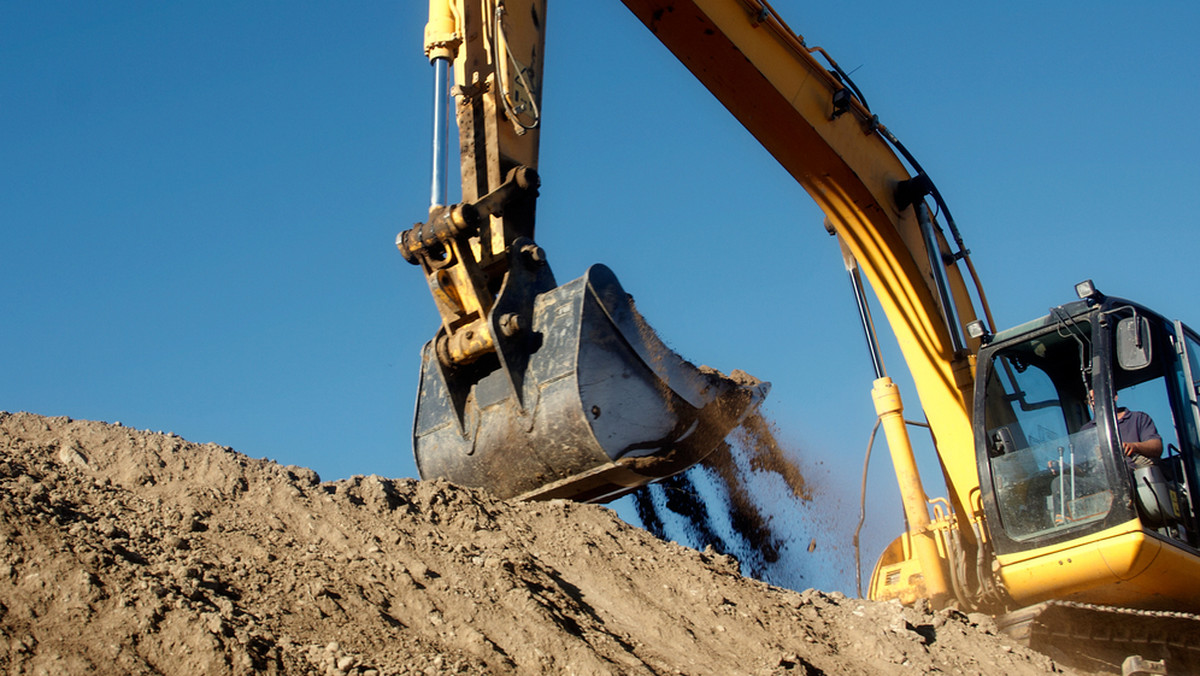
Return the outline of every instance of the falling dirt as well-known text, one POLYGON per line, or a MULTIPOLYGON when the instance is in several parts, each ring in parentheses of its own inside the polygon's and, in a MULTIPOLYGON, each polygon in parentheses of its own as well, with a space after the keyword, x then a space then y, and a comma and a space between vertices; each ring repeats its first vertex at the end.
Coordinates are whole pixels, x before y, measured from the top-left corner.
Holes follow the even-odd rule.
MULTIPOLYGON (((633 496, 634 511, 642 526, 662 539, 681 543, 699 549, 711 548, 718 553, 731 555, 739 560, 743 574, 770 583, 796 588, 794 581, 805 577, 805 571, 795 570, 796 558, 781 558, 785 551, 797 542, 796 515, 802 513, 829 521, 832 515, 820 514, 821 506, 813 503, 814 493, 809 481, 779 440, 776 426, 759 410, 747 416, 725 443, 691 470, 639 490, 633 496), (763 496, 764 480, 785 488, 785 495, 763 496)), ((800 544, 810 555, 817 547, 816 534, 809 534, 800 544)), ((828 568, 832 565, 827 555, 822 562, 828 568)), ((824 523, 827 538, 832 524, 824 523)))
POLYGON ((249 458, 228 448, 104 423, 0 412, 0 669, 10 674, 445 674, 719 674, 1062 673, 1055 663, 998 635, 987 617, 868 602, 833 593, 789 591, 743 577, 733 558, 667 543, 619 520, 609 508, 563 502, 515 503, 440 482, 362 477, 323 483, 312 470, 249 458))
POLYGON ((779 440, 774 424, 766 419, 760 412, 755 412, 744 420, 739 431, 744 446, 751 448, 750 465, 753 470, 773 473, 779 475, 792 492, 794 497, 800 500, 810 500, 812 496, 807 481, 799 468, 791 461, 779 440))

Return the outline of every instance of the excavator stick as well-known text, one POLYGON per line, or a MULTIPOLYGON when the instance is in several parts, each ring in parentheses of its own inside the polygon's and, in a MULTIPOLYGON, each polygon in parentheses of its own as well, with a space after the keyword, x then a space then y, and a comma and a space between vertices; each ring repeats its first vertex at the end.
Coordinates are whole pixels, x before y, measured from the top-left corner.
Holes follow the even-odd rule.
MULTIPOLYGON (((417 465, 422 478, 439 477, 462 485, 486 488, 499 496, 532 499, 566 498, 579 501, 606 502, 645 484, 683 471, 709 454, 764 398, 770 385, 738 371, 730 378, 712 369, 694 366, 666 347, 638 312, 610 269, 595 264, 583 277, 534 295, 530 323, 517 321, 515 330, 497 332, 516 342, 501 341, 495 357, 460 367, 449 367, 437 356, 437 338, 424 347, 413 437, 417 465)), ((524 289, 538 285, 513 274, 507 282, 524 289)), ((493 314, 519 316, 500 307, 493 314)))

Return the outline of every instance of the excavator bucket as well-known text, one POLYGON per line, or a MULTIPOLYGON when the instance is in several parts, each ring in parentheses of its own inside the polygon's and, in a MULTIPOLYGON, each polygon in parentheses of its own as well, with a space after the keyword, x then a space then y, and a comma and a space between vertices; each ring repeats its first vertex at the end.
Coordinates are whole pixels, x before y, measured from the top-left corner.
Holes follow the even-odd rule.
POLYGON ((580 278, 538 294, 532 301, 532 318, 519 355, 501 353, 489 363, 451 369, 439 362, 433 341, 425 345, 414 427, 414 451, 421 478, 443 478, 461 485, 485 488, 504 498, 544 499, 559 498, 596 502, 611 500, 649 482, 681 472, 707 456, 764 398, 770 385, 736 370, 732 377, 689 363, 667 348, 642 318, 612 272, 598 264, 580 278))

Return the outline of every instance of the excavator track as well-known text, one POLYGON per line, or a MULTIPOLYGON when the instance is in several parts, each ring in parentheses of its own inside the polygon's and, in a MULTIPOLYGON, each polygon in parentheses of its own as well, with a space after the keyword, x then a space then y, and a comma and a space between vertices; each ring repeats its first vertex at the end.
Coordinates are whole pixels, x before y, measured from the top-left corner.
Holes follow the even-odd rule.
POLYGON ((1048 601, 1012 612, 997 618, 997 624, 1003 632, 1039 651, 1077 667, 1121 673, 1121 665, 1127 656, 1138 655, 1148 660, 1165 660, 1169 674, 1200 673, 1200 615, 1180 612, 1144 610, 1062 601, 1048 601))

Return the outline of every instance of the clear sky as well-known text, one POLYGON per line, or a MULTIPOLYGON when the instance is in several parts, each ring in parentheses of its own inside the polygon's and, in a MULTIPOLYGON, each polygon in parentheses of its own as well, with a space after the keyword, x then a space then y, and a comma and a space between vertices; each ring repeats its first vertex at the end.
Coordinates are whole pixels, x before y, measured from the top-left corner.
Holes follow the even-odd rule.
MULTIPOLYGON (((358 474, 414 476, 409 437, 421 347, 438 323, 423 278, 394 249, 395 234, 425 216, 429 187, 431 73, 421 51, 425 2, 0 2, 0 409, 111 421, 229 445, 248 455, 312 467, 328 480, 358 474)), ((1063 2, 955 3, 806 2, 778 0, 774 6, 811 44, 826 47, 853 77, 885 124, 915 153, 950 202, 1002 326, 1015 325, 1073 298, 1072 284, 1089 277, 1106 293, 1134 298, 1197 327, 1195 296, 1200 139, 1193 121, 1200 99, 1200 7, 1193 3, 1063 2)), ((575 278, 593 261, 609 264, 665 339, 687 358, 726 370, 740 368, 775 384, 766 409, 797 456, 828 489, 828 507, 855 512, 862 452, 873 422, 869 363, 837 248, 806 195, 618 2, 553 2, 549 8, 538 234, 560 281, 575 278)), ((868 560, 899 530, 895 490, 882 452, 872 474, 868 560)), ((901 379, 902 363, 894 348, 884 355, 892 375, 901 379)), ((931 493, 941 494, 930 457, 923 458, 931 493)), ((908 389, 909 417, 920 418, 916 396, 908 389)))

